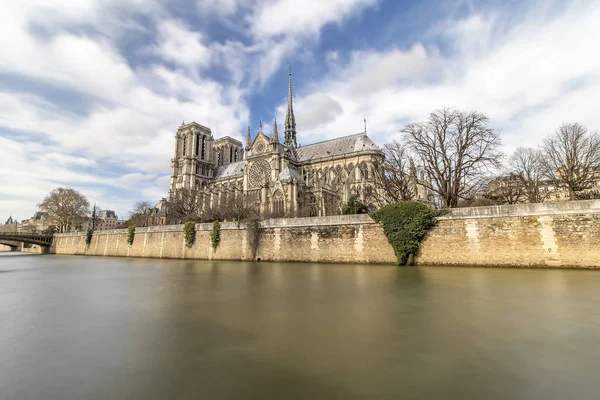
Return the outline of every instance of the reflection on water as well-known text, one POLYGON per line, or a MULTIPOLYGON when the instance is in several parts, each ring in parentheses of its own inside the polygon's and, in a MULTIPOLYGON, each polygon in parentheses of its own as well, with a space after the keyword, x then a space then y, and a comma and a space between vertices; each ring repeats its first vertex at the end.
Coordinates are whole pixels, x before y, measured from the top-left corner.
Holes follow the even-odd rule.
POLYGON ((308 398, 445 399, 532 399, 597 398, 600 386, 596 376, 600 362, 598 344, 600 337, 600 273, 592 271, 535 270, 467 268, 408 268, 310 264, 294 264, 156 260, 89 257, 36 256, 28 257, 3 257, 0 263, 0 399, 196 399, 304 399, 308 398))

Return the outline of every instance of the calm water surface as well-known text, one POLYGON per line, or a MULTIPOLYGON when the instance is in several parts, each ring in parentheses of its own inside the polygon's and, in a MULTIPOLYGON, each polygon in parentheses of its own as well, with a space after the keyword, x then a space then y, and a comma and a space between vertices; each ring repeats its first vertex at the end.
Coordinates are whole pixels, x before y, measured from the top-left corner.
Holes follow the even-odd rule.
POLYGON ((384 266, 366 266, 154 260, 92 257, 1 255, 0 260, 0 399, 471 399, 600 399, 600 271, 570 271, 454 268, 400 268, 384 266))

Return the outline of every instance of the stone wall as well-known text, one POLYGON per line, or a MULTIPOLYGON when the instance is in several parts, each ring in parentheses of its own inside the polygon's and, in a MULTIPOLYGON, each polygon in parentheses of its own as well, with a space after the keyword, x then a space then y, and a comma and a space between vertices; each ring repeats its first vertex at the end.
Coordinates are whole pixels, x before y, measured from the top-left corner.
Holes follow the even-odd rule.
POLYGON ((418 262, 422 264, 492 265, 503 266, 572 267, 600 268, 600 200, 585 201, 497 206, 456 209, 449 215, 442 217, 438 225, 423 242, 418 262))
MULTIPOLYGON (((260 244, 254 258, 262 260, 369 263, 394 263, 394 254, 381 228, 365 215, 268 220, 263 222, 260 244)), ((212 224, 196 224, 196 241, 190 248, 185 245, 183 233, 183 225, 161 226, 136 229, 134 241, 130 247, 127 243, 127 231, 123 229, 117 230, 99 231, 94 234, 89 246, 85 246, 85 233, 68 233, 56 235, 53 250, 56 254, 94 255, 161 258, 215 259, 226 260, 251 260, 253 255, 248 230, 235 222, 221 223, 221 238, 219 246, 214 251, 211 245, 212 224)))
MULTIPOLYGON (((423 265, 478 265, 600 268, 600 200, 574 202, 484 207, 457 209, 440 219, 438 225, 424 240, 416 263, 423 265)), ((255 257, 267 261, 332 262, 363 263, 395 263, 395 256, 381 226, 365 215, 268 220, 264 221, 260 244, 255 257)), ((89 246, 85 246, 85 233, 57 234, 53 248, 57 254, 76 254, 141 257, 237 260, 250 260, 252 256, 248 230, 234 223, 221 223, 221 242, 216 251, 212 249, 210 237, 213 224, 196 224, 196 241, 192 247, 185 247, 182 225, 137 228, 133 245, 126 245, 126 230, 99 231, 95 233, 89 246)))

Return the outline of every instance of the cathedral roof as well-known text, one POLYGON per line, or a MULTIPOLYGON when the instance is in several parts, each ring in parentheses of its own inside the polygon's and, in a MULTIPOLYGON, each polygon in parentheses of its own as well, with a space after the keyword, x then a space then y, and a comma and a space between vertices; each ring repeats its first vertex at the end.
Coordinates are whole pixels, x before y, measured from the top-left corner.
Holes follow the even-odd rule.
POLYGON ((221 166, 216 168, 214 175, 214 179, 224 179, 233 177, 238 176, 242 176, 243 174, 244 161, 239 161, 237 162, 231 163, 227 165, 221 166))
POLYGON ((325 158, 333 157, 363 151, 381 151, 381 149, 369 138, 365 132, 360 133, 303 146, 297 148, 298 161, 303 162, 325 158))

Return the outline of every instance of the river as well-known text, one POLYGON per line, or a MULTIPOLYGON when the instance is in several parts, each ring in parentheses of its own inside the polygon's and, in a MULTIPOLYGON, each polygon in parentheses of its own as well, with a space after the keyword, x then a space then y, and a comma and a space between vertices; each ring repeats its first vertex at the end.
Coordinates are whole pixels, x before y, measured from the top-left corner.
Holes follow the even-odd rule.
POLYGON ((0 255, 0 399, 468 399, 596 399, 600 397, 600 271, 519 269, 370 266, 138 259, 46 255, 0 255))

